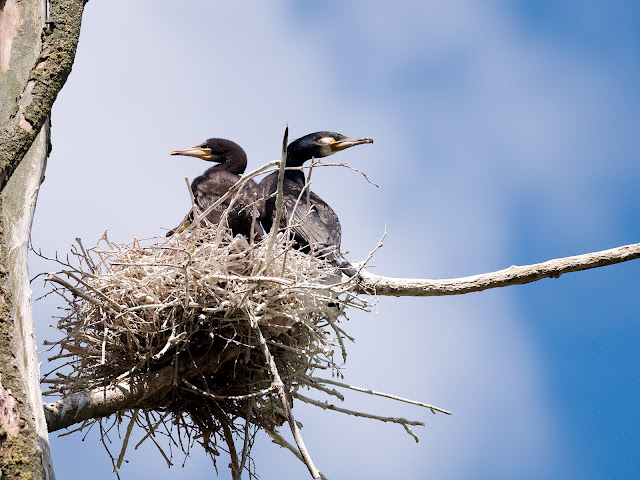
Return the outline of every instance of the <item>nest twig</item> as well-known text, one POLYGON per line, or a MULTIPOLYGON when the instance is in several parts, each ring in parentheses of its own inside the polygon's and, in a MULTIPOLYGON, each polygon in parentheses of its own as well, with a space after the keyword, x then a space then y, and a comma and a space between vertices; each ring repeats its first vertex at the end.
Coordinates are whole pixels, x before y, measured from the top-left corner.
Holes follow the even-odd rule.
POLYGON ((289 395, 300 387, 295 376, 323 369, 336 373, 339 367, 334 360, 334 348, 342 343, 335 338, 340 332, 329 327, 344 320, 345 307, 353 305, 364 309, 365 303, 350 294, 336 298, 348 288, 344 285, 327 286, 323 281, 334 273, 333 268, 318 259, 289 248, 285 234, 278 235, 271 259, 265 255, 268 246, 263 243, 250 246, 241 235, 232 239, 226 231, 218 243, 211 243, 218 235, 215 228, 201 227, 163 243, 144 246, 136 240, 132 245, 114 245, 104 236, 100 245, 88 250, 81 244, 73 250, 78 266, 67 260, 64 270, 48 278, 68 304, 67 314, 57 324, 65 337, 55 343, 61 350, 53 359, 71 359, 66 370, 45 376, 44 382, 54 385, 48 393, 71 394, 137 378, 170 365, 206 356, 217 358, 218 367, 212 372, 197 371, 188 378, 176 378, 176 388, 149 402, 144 408, 165 410, 175 415, 188 414, 195 423, 209 430, 208 442, 227 427, 240 435, 235 420, 245 420, 250 410, 250 424, 269 429, 279 427, 286 417, 272 396, 280 387, 274 380, 274 370, 281 377, 289 395), (264 359, 268 352, 272 357, 272 366, 264 359), (286 264, 281 260, 287 250, 286 264))

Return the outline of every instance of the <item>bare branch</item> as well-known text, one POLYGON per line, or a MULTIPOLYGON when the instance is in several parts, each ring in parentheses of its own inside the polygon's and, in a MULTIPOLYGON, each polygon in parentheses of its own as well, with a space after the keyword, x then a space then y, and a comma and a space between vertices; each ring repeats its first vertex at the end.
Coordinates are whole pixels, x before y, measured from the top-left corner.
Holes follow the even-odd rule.
MULTIPOLYGON (((274 430, 268 429, 264 429, 271 437, 274 443, 282 447, 287 448, 291 452, 302 462, 304 461, 301 454, 299 452, 296 447, 295 447, 288 442, 279 434, 274 430)), ((323 480, 328 480, 321 472, 319 477, 323 480)))
POLYGON ((612 249, 580 255, 550 260, 546 262, 523 266, 514 266, 494 272, 466 277, 440 280, 401 278, 394 278, 375 275, 365 271, 361 272, 365 281, 360 285, 355 285, 355 290, 360 293, 372 293, 376 295, 399 296, 438 296, 463 294, 482 291, 488 289, 528 283, 540 280, 544 278, 557 278, 564 273, 575 272, 620 263, 640 258, 640 244, 631 244, 612 249))
MULTIPOLYGON (((320 478, 320 473, 315 466, 307 450, 294 418, 289 404, 289 400, 274 360, 269 350, 263 335, 259 327, 257 318, 252 316, 251 321, 252 326, 258 337, 260 345, 269 367, 273 376, 273 385, 276 389, 286 417, 289 424, 300 454, 311 475, 315 479, 320 478)), ((286 144, 286 132, 285 134, 285 146, 286 144)))
MULTIPOLYGON (((48 403, 44 405, 46 419, 49 432, 59 430, 89 419, 105 417, 117 412, 137 407, 144 407, 145 402, 173 387, 175 376, 175 366, 171 364, 156 372, 147 374, 137 380, 127 379, 121 382, 89 391, 70 394, 53 403, 48 403)), ((221 363, 210 356, 195 362, 196 366, 191 362, 182 362, 178 371, 179 376, 188 376, 196 372, 215 371, 221 363)))
POLYGON ((217 395, 210 392, 205 391, 195 386, 186 380, 183 380, 183 384, 189 389, 201 395, 214 400, 247 400, 252 398, 266 395, 277 389, 273 384, 267 388, 261 390, 250 394, 242 395, 231 396, 227 395, 217 395))
POLYGON ((315 388, 317 388, 316 383, 325 383, 360 392, 376 396, 386 397, 394 400, 420 406, 429 409, 434 415, 437 411, 451 416, 451 412, 438 407, 420 402, 381 392, 373 391, 373 390, 355 386, 329 379, 317 377, 307 377, 309 381, 313 383, 315 388))
POLYGON ((337 412, 359 417, 367 418, 377 420, 383 422, 387 422, 400 424, 404 426, 406 431, 415 438, 417 437, 409 430, 408 425, 420 426, 424 426, 424 423, 419 421, 396 417, 382 416, 370 414, 363 412, 356 411, 336 406, 327 402, 322 402, 305 396, 297 392, 292 395, 298 399, 304 402, 321 408, 327 410, 332 410, 337 412))
MULTIPOLYGON (((320 159, 313 159, 311 167, 314 166, 340 167, 342 167, 349 169, 358 173, 370 184, 378 188, 379 188, 379 185, 369 179, 365 172, 362 171, 345 163, 325 163, 320 159)), ((301 167, 304 168, 311 168, 309 167, 301 167)))

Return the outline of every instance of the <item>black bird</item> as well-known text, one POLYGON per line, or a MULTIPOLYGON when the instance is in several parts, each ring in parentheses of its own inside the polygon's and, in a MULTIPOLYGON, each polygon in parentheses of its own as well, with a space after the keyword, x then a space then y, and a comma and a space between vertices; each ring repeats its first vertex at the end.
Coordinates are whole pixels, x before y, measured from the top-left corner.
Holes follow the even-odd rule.
MULTIPOLYGON (((237 144, 229 140, 218 138, 211 138, 196 146, 188 149, 171 151, 171 155, 181 155, 197 157, 204 160, 218 163, 193 180, 191 187, 196 205, 203 211, 226 194, 231 187, 239 181, 246 168, 247 158, 245 151, 237 144)), ((219 224, 223 214, 228 208, 232 199, 235 201, 227 216, 226 223, 234 235, 241 234, 250 239, 253 230, 254 239, 259 240, 263 237, 263 232, 257 219, 263 214, 264 203, 261 198, 261 191, 253 180, 249 180, 235 195, 226 200, 216 207, 207 215, 207 219, 214 224, 219 224), (257 215, 253 215, 254 205, 257 210, 257 215)), ((182 231, 193 221, 193 212, 177 228, 168 232, 167 237, 182 231)))
MULTIPOLYGON (((338 217, 328 204, 312 191, 302 192, 305 186, 305 176, 301 170, 286 170, 283 185, 283 209, 279 228, 285 228, 290 225, 299 248, 304 251, 313 251, 324 257, 348 276, 353 277, 358 273, 350 262, 344 258, 340 251, 341 237, 341 227, 338 217)), ((290 143, 287 148, 286 167, 301 167, 307 160, 328 156, 352 146, 374 142, 369 138, 353 139, 334 132, 320 131, 300 138, 290 143)), ((276 211, 276 199, 274 194, 277 192, 278 172, 274 172, 263 179, 259 185, 265 198, 264 212, 260 219, 265 231, 271 231, 276 211)))

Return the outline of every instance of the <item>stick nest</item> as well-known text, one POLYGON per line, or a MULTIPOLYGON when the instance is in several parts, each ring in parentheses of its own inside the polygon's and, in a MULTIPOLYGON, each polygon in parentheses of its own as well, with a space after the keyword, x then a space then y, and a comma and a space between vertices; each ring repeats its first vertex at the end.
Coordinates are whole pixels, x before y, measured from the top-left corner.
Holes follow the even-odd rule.
POLYGON ((152 373, 169 375, 172 381, 134 406, 146 414, 129 416, 151 434, 163 423, 168 431, 178 427, 181 438, 197 439, 215 459, 219 448, 230 451, 235 468, 241 470, 232 437, 243 440, 243 465, 251 428, 273 432, 287 419, 274 382, 274 367, 278 372, 288 394, 294 396, 301 385, 327 391, 313 380, 315 370, 322 369, 335 373, 339 367, 333 352, 345 358, 344 339, 348 337, 340 327, 347 306, 366 308, 366 302, 348 293, 349 285, 336 283, 335 269, 322 260, 293 249, 285 234, 280 234, 271 246, 265 241, 250 245, 243 236, 232 237, 226 229, 197 227, 187 234, 143 246, 138 240, 129 245, 112 244, 105 235, 95 248, 85 249, 79 240, 72 252, 73 259, 62 262, 64 270, 48 278, 68 305, 57 325, 64 337, 53 344, 61 350, 53 359, 66 359, 64 367, 45 376, 44 382, 52 385, 48 394, 68 394, 146 378, 152 373))

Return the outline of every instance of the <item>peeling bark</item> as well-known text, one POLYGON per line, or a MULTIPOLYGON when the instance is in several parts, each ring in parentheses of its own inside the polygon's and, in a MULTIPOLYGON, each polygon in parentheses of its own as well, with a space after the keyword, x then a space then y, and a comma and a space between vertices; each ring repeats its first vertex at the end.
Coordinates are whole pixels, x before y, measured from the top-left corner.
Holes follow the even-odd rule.
MULTIPOLYGON (((24 157, 50 115, 52 106, 69 74, 73 63, 80 32, 81 22, 85 0, 51 0, 49 20, 44 31, 42 47, 38 55, 31 63, 27 82, 23 83, 18 96, 12 104, 9 119, 2 117, 3 123, 0 129, 0 172, 0 179, 5 181, 10 177, 24 157)), ((7 25, 15 25, 13 10, 14 0, 6 0, 2 10, 2 23, 6 19, 7 25)), ((22 36, 18 35, 13 40, 14 48, 9 58, 13 58, 16 44, 22 36)), ((30 0, 35 3, 42 4, 42 0, 30 0)), ((4 52, 5 45, 1 45, 0 52, 4 52)), ((4 183, 0 183, 0 190, 4 188, 4 183)), ((5 74, 13 70, 7 69, 5 74)))
POLYGON ((13 395, 11 389, 5 389, 2 384, 1 375, 0 378, 0 452, 3 444, 8 440, 11 440, 14 436, 18 434, 20 430, 19 415, 19 407, 17 399, 13 395))
POLYGON ((1 261, 0 289, 3 303, 0 312, 0 371, 4 388, 9 389, 18 400, 19 410, 14 412, 19 418, 20 429, 17 435, 0 448, 0 471, 9 477, 28 474, 33 478, 55 479, 49 448, 48 437, 42 404, 42 395, 39 383, 40 376, 35 337, 27 263, 29 238, 37 196, 46 161, 48 137, 46 128, 40 134, 2 193, 0 199, 0 224, 2 228, 0 235, 1 261))
POLYGON ((12 464, 16 463, 13 460, 16 455, 16 448, 20 439, 19 434, 25 428, 25 424, 21 421, 20 406, 19 402, 10 389, 6 389, 2 384, 2 380, 0 375, 0 465, 2 468, 3 475, 9 474, 13 471, 12 464))
MULTIPOLYGON (((43 173, 48 143, 47 128, 41 135, 34 135, 28 146, 28 152, 12 169, 13 177, 0 196, 0 478, 54 479, 42 404, 39 376, 27 265, 28 242, 39 184, 43 173)), ((0 99, 0 124, 5 124, 19 108, 18 104, 22 92, 29 81, 30 72, 40 54, 42 29, 45 19, 45 0, 16 1, 12 0, 0 1, 0 99)), ((2 140, 0 152, 5 153, 8 147, 2 140)), ((8 180, 8 172, 4 171, 3 181, 8 180)))
POLYGON ((37 197, 49 149, 48 120, 52 105, 70 71, 75 54, 84 0, 52 0, 49 27, 43 31, 46 17, 46 0, 0 0, 0 281, 0 478, 54 479, 41 395, 27 262, 29 239, 37 197))
POLYGON ((0 74, 9 69, 13 41, 19 34, 22 23, 22 17, 19 10, 17 0, 6 0, 0 11, 0 32, 2 32, 2 39, 0 39, 0 74))

